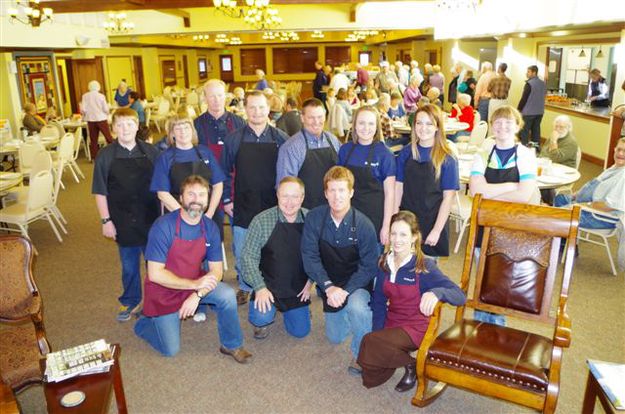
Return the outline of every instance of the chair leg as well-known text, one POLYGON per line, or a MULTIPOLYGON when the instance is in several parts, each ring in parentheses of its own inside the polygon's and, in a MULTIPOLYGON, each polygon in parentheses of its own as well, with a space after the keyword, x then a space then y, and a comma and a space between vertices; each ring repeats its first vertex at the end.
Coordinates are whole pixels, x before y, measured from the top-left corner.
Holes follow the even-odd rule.
POLYGON ((460 232, 454 249, 454 253, 458 253, 461 241, 462 241, 464 233, 469 221, 468 217, 467 219, 463 219, 463 220, 460 232))
POLYGON ((70 171, 73 176, 74 180, 75 178, 76 183, 80 183, 80 181, 71 163, 71 162, 67 164, 66 164, 69 168, 70 171))
POLYGON ((86 178, 84 174, 77 163, 76 160, 72 160, 71 163, 72 168, 76 171, 76 173, 82 177, 84 179, 86 178))
POLYGON ((613 258, 611 252, 609 243, 606 237, 602 236, 600 237, 603 239, 604 245, 606 249, 609 260, 611 266, 612 274, 617 277, 617 274, 613 258))
POLYGON ((444 392, 447 387, 447 384, 442 382, 436 382, 433 387, 428 390, 428 381, 425 376, 418 372, 418 380, 417 389, 414 396, 411 401, 412 404, 418 407, 424 407, 430 404, 440 396, 444 392))
POLYGON ((59 209, 56 205, 51 206, 51 210, 57 219, 59 219, 64 223, 62 224, 66 224, 68 223, 66 219, 59 209))
POLYGON ((63 243, 63 240, 55 225, 49 212, 46 212, 45 214, 48 221, 59 242, 63 243))
POLYGON ((51 216, 55 219, 57 224, 60 228, 63 233, 67 235, 68 233, 62 221, 58 215, 57 214, 58 208, 57 210, 54 206, 50 208, 50 210, 51 216))

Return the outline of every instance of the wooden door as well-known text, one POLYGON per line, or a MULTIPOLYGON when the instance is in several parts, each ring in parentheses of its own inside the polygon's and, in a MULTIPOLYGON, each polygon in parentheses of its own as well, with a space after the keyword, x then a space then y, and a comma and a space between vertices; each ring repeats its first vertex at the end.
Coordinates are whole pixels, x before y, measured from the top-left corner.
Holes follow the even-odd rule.
POLYGON ((183 66, 184 84, 185 88, 189 88, 189 84, 188 65, 188 60, 186 55, 184 55, 182 56, 183 60, 182 59, 183 66))
POLYGON ((101 86, 101 92, 106 91, 106 85, 104 79, 104 74, 102 57, 97 57, 93 59, 71 59, 72 76, 71 93, 73 97, 73 102, 76 102, 76 107, 71 109, 76 113, 80 112, 79 105, 83 94, 89 91, 88 84, 90 81, 95 80, 99 82, 101 86))
POLYGON ((220 79, 227 83, 232 83, 234 80, 232 59, 232 55, 220 55, 220 79))
POLYGON ((144 71, 143 73, 142 56, 133 56, 134 76, 134 82, 136 90, 140 95, 143 99, 147 98, 145 88, 144 71))

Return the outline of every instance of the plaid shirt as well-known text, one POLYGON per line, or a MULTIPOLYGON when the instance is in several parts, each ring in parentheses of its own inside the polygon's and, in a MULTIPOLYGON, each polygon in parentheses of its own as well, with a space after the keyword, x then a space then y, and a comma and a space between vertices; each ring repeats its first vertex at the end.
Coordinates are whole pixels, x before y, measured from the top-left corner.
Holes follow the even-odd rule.
POLYGON ((380 118, 382 134, 385 140, 386 139, 393 139, 398 137, 395 133, 392 126, 390 117, 385 113, 380 113, 380 118))
POLYGON ((511 79, 507 77, 503 74, 499 74, 499 75, 491 80, 488 86, 488 90, 491 94, 493 99, 508 99, 509 90, 511 85, 511 79))
MULTIPOLYGON (((284 216, 277 206, 266 210, 255 216, 248 228, 243 249, 241 256, 241 270, 244 281, 252 287, 256 291, 266 287, 263 276, 259 268, 261 257, 261 250, 268 241, 274 229, 277 222, 287 222, 284 216)), ((294 223, 303 223, 303 219, 309 210, 301 208, 294 223)))

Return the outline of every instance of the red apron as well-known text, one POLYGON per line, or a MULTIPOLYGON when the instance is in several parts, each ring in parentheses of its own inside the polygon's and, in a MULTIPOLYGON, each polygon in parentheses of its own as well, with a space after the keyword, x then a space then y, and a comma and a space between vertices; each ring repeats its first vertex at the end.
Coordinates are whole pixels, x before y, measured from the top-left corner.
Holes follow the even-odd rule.
POLYGON ((414 344, 418 349, 428 327, 429 322, 429 318, 421 313, 419 306, 421 299, 421 295, 419 285, 419 274, 416 275, 416 283, 413 285, 402 285, 390 282, 387 273, 384 281, 383 290, 386 297, 389 298, 389 303, 384 328, 388 328, 401 327, 409 336, 414 344))
MULTIPOLYGON (((194 240, 185 240, 180 237, 181 218, 179 210, 176 222, 176 229, 173 242, 166 259, 165 268, 181 278, 194 280, 200 278, 204 273, 202 269, 202 263, 206 255, 206 234, 204 220, 200 222, 202 235, 194 240)), ((178 312, 183 302, 194 292, 190 290, 168 288, 151 281, 148 275, 145 280, 145 294, 143 312, 146 316, 152 317, 178 312)))

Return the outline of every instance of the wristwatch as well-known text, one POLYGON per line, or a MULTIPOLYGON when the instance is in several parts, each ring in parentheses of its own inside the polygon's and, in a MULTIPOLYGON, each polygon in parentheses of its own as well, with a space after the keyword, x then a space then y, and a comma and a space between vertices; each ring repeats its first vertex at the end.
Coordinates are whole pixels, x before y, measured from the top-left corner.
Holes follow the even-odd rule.
POLYGON ((101 224, 105 224, 111 221, 112 219, 110 217, 106 217, 101 219, 101 224))
POLYGON ((201 299, 206 295, 202 295, 199 290, 196 290, 195 292, 197 296, 201 299))

